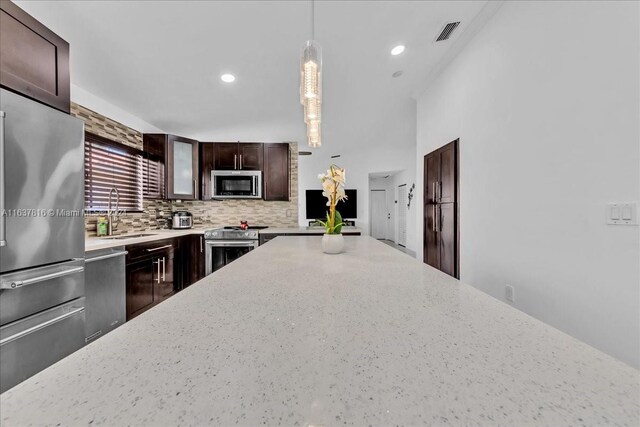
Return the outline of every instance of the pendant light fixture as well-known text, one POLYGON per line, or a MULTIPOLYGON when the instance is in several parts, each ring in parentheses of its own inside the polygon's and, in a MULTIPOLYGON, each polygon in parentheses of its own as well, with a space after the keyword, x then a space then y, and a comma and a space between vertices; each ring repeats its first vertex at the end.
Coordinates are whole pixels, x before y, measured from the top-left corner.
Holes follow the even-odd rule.
POLYGON ((300 91, 301 104, 303 105, 304 119, 307 126, 307 131, 308 145, 315 148, 321 146, 321 136, 320 132, 322 96, 321 91, 321 81, 322 53, 321 48, 315 41, 315 1, 311 0, 311 39, 307 41, 302 51, 300 69, 301 74, 300 91))

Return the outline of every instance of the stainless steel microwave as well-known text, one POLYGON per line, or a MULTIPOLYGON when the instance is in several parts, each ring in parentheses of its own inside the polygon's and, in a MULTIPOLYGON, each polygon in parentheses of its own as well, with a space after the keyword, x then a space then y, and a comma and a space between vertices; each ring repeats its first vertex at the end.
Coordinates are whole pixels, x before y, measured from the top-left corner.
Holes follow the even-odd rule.
POLYGON ((215 199, 222 199, 226 198, 233 199, 258 199, 262 198, 262 171, 243 171, 221 170, 215 170, 211 172, 212 192, 211 197, 215 199))

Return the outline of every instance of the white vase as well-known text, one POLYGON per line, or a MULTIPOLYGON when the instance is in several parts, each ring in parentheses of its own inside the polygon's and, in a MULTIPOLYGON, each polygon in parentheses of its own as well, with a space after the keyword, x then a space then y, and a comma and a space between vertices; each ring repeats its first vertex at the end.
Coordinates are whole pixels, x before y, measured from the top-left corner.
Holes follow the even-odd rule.
POLYGON ((322 238, 322 248, 324 253, 331 254, 338 254, 342 252, 344 248, 344 239, 342 234, 324 234, 322 238))

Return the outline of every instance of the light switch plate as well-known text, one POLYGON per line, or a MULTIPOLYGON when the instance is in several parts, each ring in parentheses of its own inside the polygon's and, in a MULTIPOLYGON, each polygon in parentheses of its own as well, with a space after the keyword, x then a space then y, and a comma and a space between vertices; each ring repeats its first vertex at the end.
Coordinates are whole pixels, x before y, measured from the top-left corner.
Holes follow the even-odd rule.
POLYGON ((618 203, 607 203, 607 223, 611 225, 638 225, 638 221, 637 202, 622 202, 618 203))

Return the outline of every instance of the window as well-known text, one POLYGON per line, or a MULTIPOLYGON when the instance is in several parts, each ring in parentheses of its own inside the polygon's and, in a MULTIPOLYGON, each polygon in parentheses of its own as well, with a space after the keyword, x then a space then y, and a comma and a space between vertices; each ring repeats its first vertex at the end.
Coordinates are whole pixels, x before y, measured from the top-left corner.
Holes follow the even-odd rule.
POLYGON ((147 158, 143 160, 143 194, 145 199, 165 199, 165 167, 163 159, 153 156, 147 156, 147 158))
MULTIPOLYGON (((110 190, 115 187, 119 193, 119 209, 129 211, 143 211, 143 169, 144 159, 141 151, 114 142, 90 133, 86 133, 85 144, 85 210, 90 211, 106 211, 108 207, 108 199, 110 190)), ((115 209, 115 197, 111 206, 115 209)))

